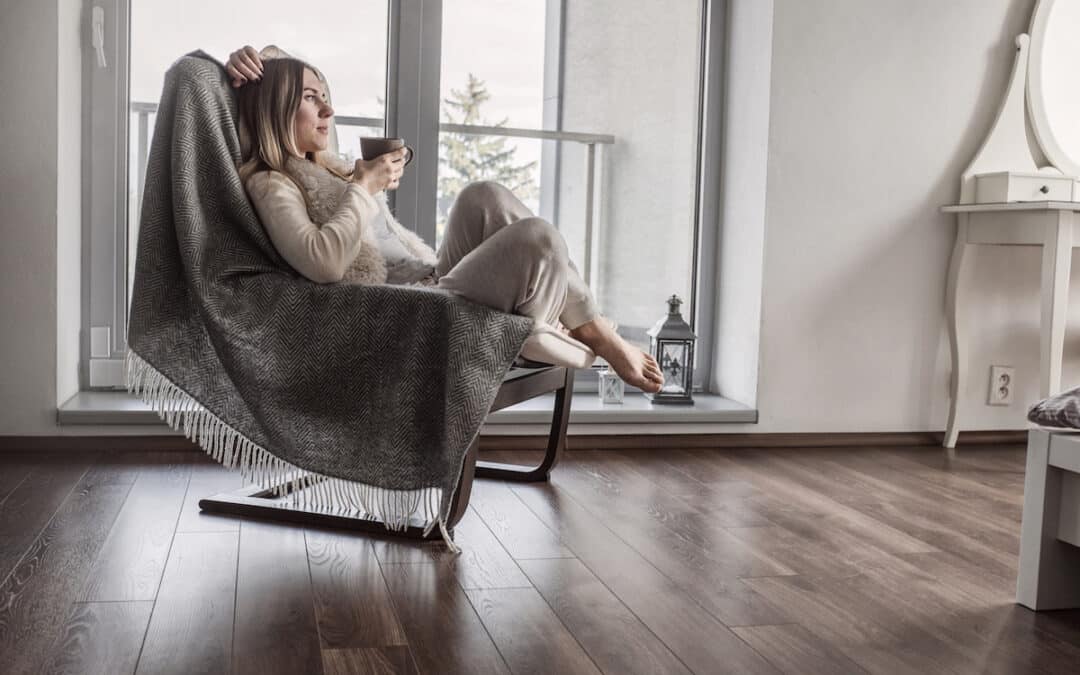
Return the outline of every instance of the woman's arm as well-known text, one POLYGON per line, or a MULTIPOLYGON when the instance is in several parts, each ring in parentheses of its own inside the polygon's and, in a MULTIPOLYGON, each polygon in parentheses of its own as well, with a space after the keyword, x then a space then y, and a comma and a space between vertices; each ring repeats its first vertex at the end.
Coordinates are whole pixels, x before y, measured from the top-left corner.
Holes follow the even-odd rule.
POLYGON ((290 265, 305 277, 318 283, 331 283, 341 281, 348 267, 359 253, 362 246, 362 233, 379 211, 379 207, 373 196, 359 184, 351 183, 347 188, 334 215, 324 224, 320 226, 311 221, 300 189, 287 176, 275 171, 264 171, 252 175, 248 180, 248 192, 257 212, 275 247, 290 265))
POLYGON ((291 55, 275 45, 267 45, 261 51, 257 51, 248 44, 230 54, 226 66, 227 72, 232 79, 232 87, 239 87, 248 82, 260 79, 263 71, 262 62, 267 59, 291 57, 291 55))

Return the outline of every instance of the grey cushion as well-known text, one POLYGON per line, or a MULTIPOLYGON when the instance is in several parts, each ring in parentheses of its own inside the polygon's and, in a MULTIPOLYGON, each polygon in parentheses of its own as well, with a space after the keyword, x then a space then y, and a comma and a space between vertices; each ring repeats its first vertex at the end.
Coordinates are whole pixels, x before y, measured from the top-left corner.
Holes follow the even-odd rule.
POLYGON ((1029 408, 1027 419, 1032 422, 1040 425, 1049 427, 1080 428, 1080 386, 1040 401, 1029 408))
POLYGON ((595 360, 595 354, 587 345, 554 328, 542 321, 536 321, 531 332, 522 347, 519 357, 530 361, 580 369, 589 368, 595 360))

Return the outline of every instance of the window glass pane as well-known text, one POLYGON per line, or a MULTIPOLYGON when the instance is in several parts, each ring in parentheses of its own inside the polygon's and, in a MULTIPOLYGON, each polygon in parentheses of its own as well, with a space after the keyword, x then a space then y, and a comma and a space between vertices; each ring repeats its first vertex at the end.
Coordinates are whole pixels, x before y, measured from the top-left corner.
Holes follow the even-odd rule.
POLYGON ((698 115, 702 9, 701 0, 673 3, 633 0, 444 0, 441 73, 442 122, 437 233, 440 242, 447 211, 459 189, 472 180, 494 179, 512 188, 529 208, 556 224, 568 243, 572 259, 593 288, 602 311, 618 321, 620 334, 647 348, 646 330, 667 313, 666 299, 674 293, 682 297, 684 317, 690 314, 699 119, 698 115), (470 135, 445 129, 446 123, 570 132, 589 136, 543 141, 504 135, 470 135), (586 206, 592 195, 591 224, 586 206))
MULTIPOLYGON (((460 125, 542 129, 544 120, 545 0, 444 0, 440 89, 440 122, 460 125)), ((511 188, 534 213, 539 209, 541 140, 502 135, 484 135, 443 131, 440 136, 438 195, 437 242, 441 243, 447 211, 463 185, 478 180, 495 180, 511 188)))
MULTIPOLYGON (((698 114, 702 3, 695 0, 662 3, 649 0, 567 0, 564 21, 562 119, 563 129, 614 135, 614 144, 600 145, 602 174, 596 181, 599 216, 593 238, 599 251, 593 285, 602 310, 620 322, 620 333, 633 342, 648 345, 645 331, 668 313, 666 300, 673 292, 683 300, 682 313, 688 321, 690 314, 699 118, 698 114)), ((561 153, 558 218, 563 229, 579 228, 585 214, 585 161, 579 144, 564 144, 574 151, 561 153)))
POLYGON ((322 69, 331 86, 341 153, 351 158, 360 157, 358 139, 362 135, 382 135, 385 106, 388 3, 384 0, 324 0, 313 12, 291 0, 270 0, 222 2, 218 0, 131 0, 130 87, 131 110, 129 152, 129 275, 133 273, 144 162, 153 133, 154 111, 159 101, 166 71, 178 57, 200 48, 224 63, 231 52, 247 43, 258 49, 272 43, 322 69), (351 125, 342 116, 380 119, 376 128, 351 125))

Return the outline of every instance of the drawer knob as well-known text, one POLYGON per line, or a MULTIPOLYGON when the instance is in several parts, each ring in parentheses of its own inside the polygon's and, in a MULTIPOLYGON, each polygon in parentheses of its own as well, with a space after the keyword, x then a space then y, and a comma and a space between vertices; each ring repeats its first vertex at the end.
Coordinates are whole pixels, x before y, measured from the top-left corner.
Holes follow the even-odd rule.
POLYGON ((1049 190, 1048 186, 1044 185, 1038 190, 1042 193, 1046 195, 1049 191, 1049 190))

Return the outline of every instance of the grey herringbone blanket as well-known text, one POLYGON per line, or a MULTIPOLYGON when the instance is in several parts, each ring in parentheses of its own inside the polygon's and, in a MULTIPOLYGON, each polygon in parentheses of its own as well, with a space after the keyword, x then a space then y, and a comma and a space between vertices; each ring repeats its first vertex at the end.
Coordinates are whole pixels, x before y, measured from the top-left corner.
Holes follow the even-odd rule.
POLYGON ((467 448, 476 436, 504 376, 532 327, 530 318, 502 313, 434 288, 313 283, 295 272, 274 249, 242 187, 236 168, 240 155, 234 96, 221 64, 199 51, 179 59, 168 71, 154 130, 144 191, 128 335, 127 386, 215 458, 267 488, 287 483, 306 504, 374 517, 397 529, 422 520, 428 532, 438 522, 446 537, 445 522, 467 448))

